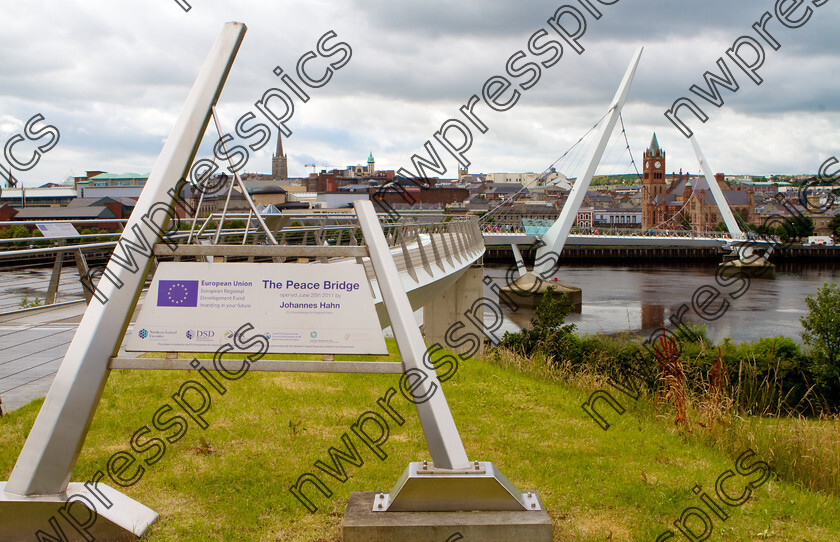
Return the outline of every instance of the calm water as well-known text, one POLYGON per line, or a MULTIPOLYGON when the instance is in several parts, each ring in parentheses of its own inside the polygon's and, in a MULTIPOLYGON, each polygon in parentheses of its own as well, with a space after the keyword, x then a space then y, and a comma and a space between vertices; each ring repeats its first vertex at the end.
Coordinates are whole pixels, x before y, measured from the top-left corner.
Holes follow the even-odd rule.
MULTIPOLYGON (((657 328, 684 303, 691 305, 692 294, 703 285, 715 285, 724 295, 737 290, 737 285, 725 288, 715 283, 715 265, 676 266, 648 265, 644 266, 566 265, 556 275, 559 281, 582 289, 583 306, 581 314, 571 314, 566 321, 578 325, 578 332, 588 334, 651 331, 657 328)), ((783 334, 801 342, 800 317, 807 313, 805 295, 814 294, 824 282, 840 282, 840 264, 824 264, 817 266, 777 266, 776 279, 752 279, 748 290, 736 300, 728 296, 731 306, 717 321, 703 322, 691 308, 687 319, 697 323, 705 323, 710 338, 718 340, 729 336, 738 342, 783 334)), ((534 316, 533 311, 521 308, 515 312, 505 311, 505 320, 500 332, 517 330, 534 316)), ((485 271, 497 284, 504 285, 505 267, 486 267, 485 271)), ((485 324, 492 325, 492 316, 485 315, 485 324)), ((485 295, 493 296, 488 288, 485 295)))
MULTIPOLYGON (((734 291, 736 287, 723 288, 715 283, 715 265, 666 266, 660 265, 622 266, 606 265, 566 265, 556 275, 559 281, 582 289, 583 297, 582 313, 569 315, 566 322, 577 324, 579 332, 588 334, 651 331, 656 329, 684 303, 691 304, 692 293, 703 285, 715 285, 724 295, 734 291)), ((777 267, 775 279, 752 279, 748 290, 738 299, 727 298, 731 304, 725 314, 716 321, 704 322, 690 309, 687 318, 696 323, 705 323, 710 337, 717 340, 727 337, 740 341, 785 334, 801 343, 800 317, 806 314, 805 295, 814 294, 824 282, 840 282, 840 263, 819 265, 797 266, 788 264, 777 267)), ((0 311, 17 308, 22 298, 44 300, 49 280, 50 268, 0 272, 0 311)), ((58 301, 81 299, 81 288, 75 268, 65 267, 58 301)), ((515 312, 504 310, 504 321, 498 335, 502 336, 505 331, 516 331, 527 324, 534 315, 532 310, 521 308, 515 312)), ((501 266, 487 266, 484 272, 500 285, 504 285, 506 268, 501 266)), ((493 315, 485 309, 485 324, 490 327, 493 323, 493 315)), ((495 300, 495 295, 486 286, 485 295, 495 300)), ((418 324, 423 317, 417 312, 418 324)))

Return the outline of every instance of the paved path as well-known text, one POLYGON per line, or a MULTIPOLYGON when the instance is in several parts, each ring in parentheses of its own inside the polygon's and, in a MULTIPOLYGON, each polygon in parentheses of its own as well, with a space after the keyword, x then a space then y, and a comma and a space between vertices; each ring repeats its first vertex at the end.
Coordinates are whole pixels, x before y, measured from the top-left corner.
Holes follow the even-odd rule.
MULTIPOLYGON (((5 270, 0 273, 0 314, 21 308, 23 302, 44 304, 53 268, 39 268, 37 269, 5 270)), ((61 279, 56 302, 78 301, 83 299, 83 291, 76 268, 67 266, 62 269, 61 279)))
POLYGON ((82 312, 86 305, 82 302, 46 309, 41 309, 0 316, 0 398, 6 411, 18 408, 37 398, 45 396, 51 384, 81 318, 82 312))
MULTIPOLYGON (((0 272, 0 401, 5 412, 16 409, 38 398, 46 396, 86 308, 77 272, 71 268, 64 268, 58 300, 60 305, 19 311, 20 300, 25 296, 31 298, 38 296, 43 301, 49 281, 51 269, 35 269, 0 272)), ((393 247, 391 251, 400 272, 405 272, 408 267, 420 268, 423 264, 417 243, 408 246, 408 260, 400 247, 393 247)), ((429 236, 423 235, 428 261, 433 259, 429 236)), ((451 237, 447 244, 448 251, 454 255, 459 249, 457 243, 451 237)), ((444 256, 443 235, 435 234, 439 252, 444 256)), ((366 258, 364 264, 368 275, 372 280, 374 276, 370 261, 366 258)), ((138 304, 138 308, 142 305, 144 293, 138 304)))

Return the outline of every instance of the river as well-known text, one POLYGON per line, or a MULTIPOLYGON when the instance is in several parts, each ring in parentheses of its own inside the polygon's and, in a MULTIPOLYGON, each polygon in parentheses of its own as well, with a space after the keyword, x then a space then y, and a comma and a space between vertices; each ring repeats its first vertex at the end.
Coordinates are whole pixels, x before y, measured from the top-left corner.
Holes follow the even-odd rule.
MULTIPOLYGON (((717 286, 723 294, 736 290, 735 286, 724 288, 715 283, 716 265, 682 265, 678 266, 652 265, 629 266, 588 264, 561 266, 555 276, 562 282, 582 289, 582 312, 568 315, 565 323, 575 323, 580 334, 586 334, 654 331, 684 303, 691 305, 692 294, 703 285, 717 286)), ((688 313, 690 321, 706 324, 708 336, 716 341, 729 337, 736 341, 753 341, 763 337, 783 335, 802 343, 800 317, 807 314, 806 295, 813 294, 826 282, 840 282, 840 263, 805 265, 784 264, 777 267, 775 279, 752 279, 748 290, 737 299, 729 298, 730 306, 720 318, 714 321, 703 321, 690 309, 688 313)), ((504 308, 505 319, 500 331, 516 331, 534 316, 533 310, 522 308, 512 312, 504 308)), ((506 267, 487 266, 484 272, 498 284, 504 286, 506 267)), ((493 315, 485 313, 485 325, 492 326, 493 315)), ((487 286, 484 293, 489 297, 494 297, 487 286)))
MULTIPOLYGON (((576 324, 579 333, 586 334, 653 331, 684 303, 691 304, 692 292, 704 285, 715 285, 715 265, 665 265, 657 264, 635 265, 563 265, 556 274, 559 281, 582 289, 582 312, 569 314, 566 322, 576 324)), ((777 266, 775 279, 752 279, 748 290, 738 299, 730 299, 731 305, 724 315, 716 321, 703 322, 690 310, 694 323, 705 323, 709 337, 717 341, 729 337, 737 341, 747 341, 783 334, 801 343, 801 326, 799 318, 807 313, 805 295, 813 294, 826 282, 840 282, 840 263, 802 265, 784 264, 777 266)), ((0 276, 0 312, 17 308, 24 297, 43 302, 51 269, 42 268, 3 272, 0 276)), ((75 268, 65 267, 58 301, 82 299, 82 291, 75 268)), ((505 318, 498 336, 507 331, 517 331, 534 317, 533 311, 523 307, 514 312, 503 306, 505 318)), ((501 266, 487 266, 484 271, 496 284, 504 285, 506 268, 501 266)), ((495 322, 492 313, 485 311, 485 323, 489 328, 495 322)), ((491 299, 497 298, 486 285, 484 294, 491 299)), ((724 294, 736 288, 719 288, 724 294)))

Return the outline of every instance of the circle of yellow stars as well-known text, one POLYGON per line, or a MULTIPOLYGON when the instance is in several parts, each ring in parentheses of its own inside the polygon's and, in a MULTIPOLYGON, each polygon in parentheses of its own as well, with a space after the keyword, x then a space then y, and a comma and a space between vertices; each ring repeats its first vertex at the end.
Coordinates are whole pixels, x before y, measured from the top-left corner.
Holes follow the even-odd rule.
POLYGON ((187 287, 180 283, 176 283, 171 285, 167 291, 167 299, 172 303, 177 304, 175 305, 184 303, 187 299, 189 294, 187 287), (172 294, 173 290, 180 287, 182 291, 182 295, 181 299, 173 299, 172 294))

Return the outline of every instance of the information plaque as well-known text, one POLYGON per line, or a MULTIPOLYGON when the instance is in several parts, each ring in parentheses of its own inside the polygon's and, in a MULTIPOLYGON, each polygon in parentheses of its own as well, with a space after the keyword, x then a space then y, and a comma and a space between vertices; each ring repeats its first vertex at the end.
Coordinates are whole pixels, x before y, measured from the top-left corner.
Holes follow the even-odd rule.
POLYGON ((269 339, 269 353, 359 354, 387 354, 382 331, 375 309, 373 296, 362 265, 355 263, 310 264, 165 262, 159 265, 140 312, 126 343, 127 351, 214 352, 221 346, 230 342, 236 329, 248 322, 269 339))
POLYGON ((53 222, 51 223, 37 223, 36 226, 43 236, 48 238, 65 237, 75 237, 79 236, 79 233, 71 223, 67 222, 53 222))

